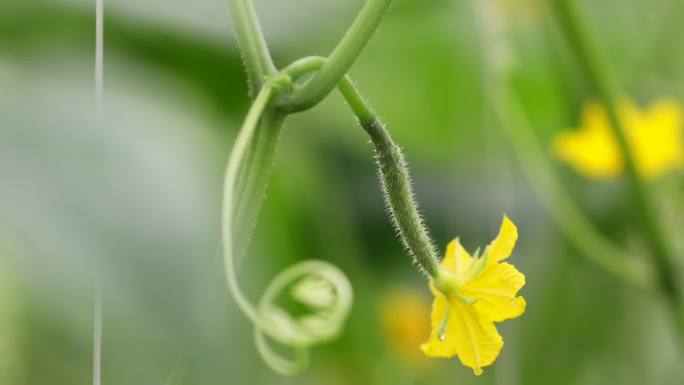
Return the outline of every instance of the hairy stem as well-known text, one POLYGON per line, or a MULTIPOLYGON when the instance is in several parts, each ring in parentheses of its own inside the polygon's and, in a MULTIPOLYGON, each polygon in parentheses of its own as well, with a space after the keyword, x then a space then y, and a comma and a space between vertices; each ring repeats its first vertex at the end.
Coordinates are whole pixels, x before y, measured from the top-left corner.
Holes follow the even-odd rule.
POLYGON ((264 83, 266 75, 272 75, 277 72, 273 63, 264 38, 251 0, 227 0, 237 39, 247 73, 250 92, 250 95, 253 99, 264 83))
POLYGON ((391 215, 391 219, 399 234, 401 241, 422 270, 431 277, 436 277, 438 273, 438 261, 433 243, 426 227, 419 213, 418 208, 411 185, 409 171, 403 154, 400 148, 395 144, 387 130, 363 99, 347 76, 340 82, 340 90, 361 124, 370 137, 375 149, 384 196, 391 215))
MULTIPOLYGON (((345 75, 339 81, 338 88, 362 126, 369 135, 375 147, 385 201, 390 211, 392 221, 398 231, 400 239, 421 270, 430 276, 435 277, 438 272, 438 261, 434 247, 428 231, 418 211, 418 206, 415 200, 406 163, 403 154, 400 149, 393 141, 388 132, 353 84, 349 76, 345 75)), ((282 71, 294 79, 313 71, 324 68, 327 61, 324 57, 307 57, 296 61, 282 71)))
POLYGON ((407 166, 401 149, 394 143, 384 125, 377 118, 369 123, 362 123, 363 127, 369 135, 374 145, 385 199, 390 210, 392 220, 399 233, 401 239, 404 245, 419 265, 422 270, 432 277, 436 277, 438 273, 438 263, 434 246, 428 232, 418 211, 411 185, 407 166))

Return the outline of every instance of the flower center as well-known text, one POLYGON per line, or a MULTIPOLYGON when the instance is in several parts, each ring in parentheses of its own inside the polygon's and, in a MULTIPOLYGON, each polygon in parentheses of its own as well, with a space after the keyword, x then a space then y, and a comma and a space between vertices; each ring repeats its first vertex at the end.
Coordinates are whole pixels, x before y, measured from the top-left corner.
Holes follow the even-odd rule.
POLYGON ((461 277, 457 274, 445 268, 440 267, 438 271, 438 275, 433 280, 435 288, 436 288, 446 296, 451 299, 459 291, 463 284, 461 277))
POLYGON ((439 267, 438 274, 433 280, 435 288, 445 295, 449 301, 457 298, 467 304, 474 304, 479 298, 472 299, 463 294, 461 289, 467 279, 467 278, 442 267, 439 267))

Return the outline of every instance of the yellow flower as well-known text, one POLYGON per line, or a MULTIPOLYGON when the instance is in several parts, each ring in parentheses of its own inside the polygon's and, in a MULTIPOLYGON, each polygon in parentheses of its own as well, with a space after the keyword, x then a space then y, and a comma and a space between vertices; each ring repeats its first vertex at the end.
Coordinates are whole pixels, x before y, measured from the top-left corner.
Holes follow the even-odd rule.
POLYGON ((406 287, 391 288, 382 298, 380 309, 380 320, 383 331, 391 349, 402 362, 415 368, 422 368, 428 364, 428 359, 421 354, 416 348, 430 333, 429 325, 422 321, 430 314, 430 306, 428 299, 414 289, 406 287))
POLYGON ((526 305, 525 298, 515 296, 525 283, 525 277, 512 265, 501 261, 509 257, 517 240, 517 228, 508 217, 504 216, 498 236, 488 246, 479 258, 477 250, 474 257, 470 256, 457 239, 450 242, 436 278, 430 282, 430 288, 435 297, 432 308, 431 320, 432 330, 428 341, 421 345, 422 350, 427 356, 449 358, 457 355, 463 364, 472 368, 475 374, 480 376, 483 367, 490 365, 494 362, 503 346, 503 339, 498 333, 494 323, 517 317, 524 313, 526 305))
MULTIPOLYGON (((684 149, 682 143, 682 111, 680 105, 670 100, 661 100, 642 110, 630 101, 625 100, 617 107, 624 126, 626 139, 632 151, 638 171, 646 178, 655 178, 681 165, 684 158, 684 149)), ((595 102, 590 102, 585 105, 581 119, 581 126, 578 130, 566 131, 557 135, 552 146, 556 155, 586 176, 596 178, 607 178, 619 175, 624 169, 623 159, 610 128, 606 112, 603 106, 595 102)))

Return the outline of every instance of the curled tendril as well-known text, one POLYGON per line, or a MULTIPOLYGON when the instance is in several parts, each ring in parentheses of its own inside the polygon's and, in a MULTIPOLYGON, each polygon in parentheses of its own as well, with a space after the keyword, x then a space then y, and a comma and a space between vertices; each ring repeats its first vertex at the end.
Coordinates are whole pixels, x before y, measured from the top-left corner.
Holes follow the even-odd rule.
POLYGON ((312 346, 331 340, 338 335, 350 311, 353 296, 350 282, 341 270, 327 262, 318 260, 303 261, 288 268, 279 274, 270 282, 256 307, 245 297, 239 287, 235 273, 233 235, 232 231, 234 190, 237 173, 255 129, 272 97, 276 94, 291 89, 293 79, 303 74, 296 73, 291 75, 284 71, 279 74, 269 78, 255 99, 249 111, 232 149, 225 173, 222 220, 222 233, 224 264, 229 291, 242 311, 254 325, 254 336, 257 349, 264 360, 273 370, 285 375, 293 375, 303 370, 308 362, 308 349, 312 346), (295 317, 276 303, 287 291, 294 300, 306 306, 308 313, 295 317), (269 339, 292 349, 292 357, 286 357, 273 349, 269 339))
POLYGON ((338 268, 324 261, 310 260, 295 264, 279 274, 272 280, 258 304, 257 311, 260 318, 268 327, 263 329, 255 325, 254 334, 258 350, 267 363, 278 372, 285 374, 295 374, 305 368, 308 362, 308 347, 331 340, 338 335, 350 310, 352 302, 352 290, 348 279, 338 268), (275 304, 276 298, 289 288, 293 298, 306 305, 313 311, 309 314, 296 318, 287 313, 275 304), (275 352, 268 343, 266 336, 293 349, 293 358, 287 359, 275 352), (268 330, 279 330, 274 334, 266 334, 268 330))

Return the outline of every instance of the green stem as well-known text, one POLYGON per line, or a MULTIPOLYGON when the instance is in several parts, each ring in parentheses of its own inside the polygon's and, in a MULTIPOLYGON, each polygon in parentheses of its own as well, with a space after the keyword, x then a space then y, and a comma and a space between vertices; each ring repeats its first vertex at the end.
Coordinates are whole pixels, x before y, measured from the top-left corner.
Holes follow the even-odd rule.
POLYGON ((438 261, 432 240, 419 212, 410 181, 410 177, 404 156, 400 148, 395 144, 387 130, 364 100, 348 77, 344 77, 340 84, 340 90, 362 126, 366 131, 374 144, 385 200, 390 211, 392 221, 398 231, 401 241, 422 270, 431 277, 438 277, 438 261))
MULTIPOLYGON (((292 82, 289 75, 283 73, 270 78, 257 95, 250 109, 232 148, 226 168, 223 195, 222 225, 221 229, 225 272, 229 291, 241 310, 254 325, 254 335, 258 351, 264 360, 271 368, 284 375, 293 375, 303 370, 308 361, 308 348, 336 337, 339 333, 349 313, 352 302, 353 294, 350 282, 340 270, 327 262, 311 260, 298 263, 281 272, 268 284, 262 297, 256 306, 251 303, 239 288, 235 268, 234 220, 233 219, 237 176, 259 121, 264 122, 262 127, 269 127, 271 118, 274 127, 278 127, 284 117, 269 108, 269 103, 273 95, 291 87, 292 82), (276 305, 276 301, 285 292, 294 286, 315 279, 319 285, 327 286, 335 295, 334 300, 318 309, 308 318, 309 323, 303 322, 276 305), (272 348, 267 339, 271 339, 291 349, 293 355, 289 357, 284 356, 281 349, 272 348)), ((311 289, 301 289, 300 295, 311 295, 311 289)), ((267 144, 268 140, 256 140, 257 155, 260 142, 267 144)), ((255 157, 253 157, 251 162, 259 162, 255 157)))
POLYGON ((266 85, 259 92, 250 109, 231 151, 225 173, 223 193, 222 224, 222 238, 225 272, 229 289, 242 312, 254 323, 260 322, 254 307, 240 290, 236 279, 234 258, 233 229, 232 221, 235 183, 238 171, 257 124, 273 93, 272 86, 266 85))
POLYGON ((238 257, 244 252, 254 227, 268 183, 270 176, 276 147, 283 122, 284 116, 272 109, 265 110, 252 142, 253 146, 244 161, 244 173, 238 181, 234 212, 235 218, 233 226, 235 237, 235 251, 238 257))
MULTIPOLYGON (((256 220, 268 182, 278 139, 284 116, 274 109, 267 109, 263 114, 259 124, 256 128, 248 150, 243 161, 235 190, 233 232, 235 239, 233 240, 235 253, 238 257, 244 253, 256 220)), ((283 73, 289 76, 293 79, 297 79, 309 73, 319 69, 324 65, 326 59, 322 57, 306 57, 296 61, 283 70, 283 73)), ((346 79, 340 83, 341 89, 351 83, 346 79)))
MULTIPOLYGON (((421 270, 432 277, 436 277, 438 273, 438 261, 434 247, 428 231, 419 213, 417 203, 414 197, 407 165, 401 150, 393 141, 389 133, 358 91, 348 76, 344 75, 339 81, 338 88, 363 127, 369 135, 375 147, 385 201, 391 213, 391 219, 399 234, 401 241, 421 270)), ((327 61, 324 57, 306 57, 293 63, 283 70, 283 73, 295 79, 315 70, 325 68, 327 61)))
POLYGON ((339 84, 339 90, 356 116, 362 126, 368 126, 373 124, 377 119, 375 114, 358 91, 348 76, 345 76, 339 84))
MULTIPOLYGON (((375 114, 367 104, 354 85, 348 75, 344 75, 340 80, 338 84, 338 88, 354 113, 362 124, 371 124, 375 119, 375 114)), ((302 58, 294 62, 285 68, 283 72, 295 80, 311 72, 317 71, 324 67, 328 59, 318 56, 311 56, 302 58)))
POLYGON ((391 218, 400 235, 401 241, 423 271, 433 278, 438 276, 438 262, 435 249, 428 232, 418 211, 411 185, 407 165, 401 150, 393 141, 383 124, 376 118, 373 122, 362 125, 370 137, 375 147, 384 196, 391 213, 391 218))
POLYGON ((255 156, 257 145, 259 142, 259 137, 262 133, 260 127, 264 123, 260 122, 255 129, 254 137, 250 141, 248 148, 246 150, 244 158, 240 166, 236 180, 234 210, 234 216, 240 205, 245 195, 246 197, 247 182, 252 172, 253 164, 252 160, 255 156))
POLYGON ((643 226, 646 238, 650 245, 654 262, 658 275, 660 288, 671 301, 676 310, 677 317, 681 319, 681 294, 675 274, 676 271, 668 244, 658 221, 656 212, 647 187, 640 175, 632 151, 625 135, 624 126, 619 116, 617 106, 618 93, 613 81, 610 77, 598 49, 573 0, 554 0, 557 12, 565 33, 573 48, 582 66, 606 108, 612 132, 617 142, 623 157, 628 181, 633 195, 634 203, 643 226))
MULTIPOLYGON (((250 139, 250 143, 240 167, 235 189, 234 223, 235 249, 237 254, 243 253, 247 243, 260 207, 269 176, 273 157, 280 130, 284 117, 273 109, 265 112, 263 117, 256 128, 254 137, 250 139)), ((228 0, 229 7, 239 46, 247 73, 250 96, 254 99, 258 90, 262 88, 268 78, 274 76, 277 72, 272 60, 262 33, 256 13, 251 0, 228 0)))
POLYGON ((317 104, 322 100, 338 85, 365 47, 390 6, 394 0, 368 0, 350 28, 331 54, 328 59, 312 79, 300 88, 295 90, 290 96, 284 98, 280 104, 284 110, 291 113, 306 110, 317 104))
MULTIPOLYGON (((237 179, 234 213, 235 218, 233 225, 235 252, 239 256, 244 253, 255 224, 268 183, 273 163, 274 155, 285 115, 272 108, 265 111, 255 132, 241 164, 241 168, 237 179)), ((287 67, 282 72, 294 80, 312 71, 319 69, 326 60, 321 57, 306 57, 296 61, 287 67)))
POLYGON ((256 94, 261 88, 265 81, 266 75, 274 75, 277 71, 273 63, 260 27, 256 13, 251 0, 228 0, 228 4, 236 35, 239 46, 247 72, 250 92, 250 96, 254 98, 256 94))

